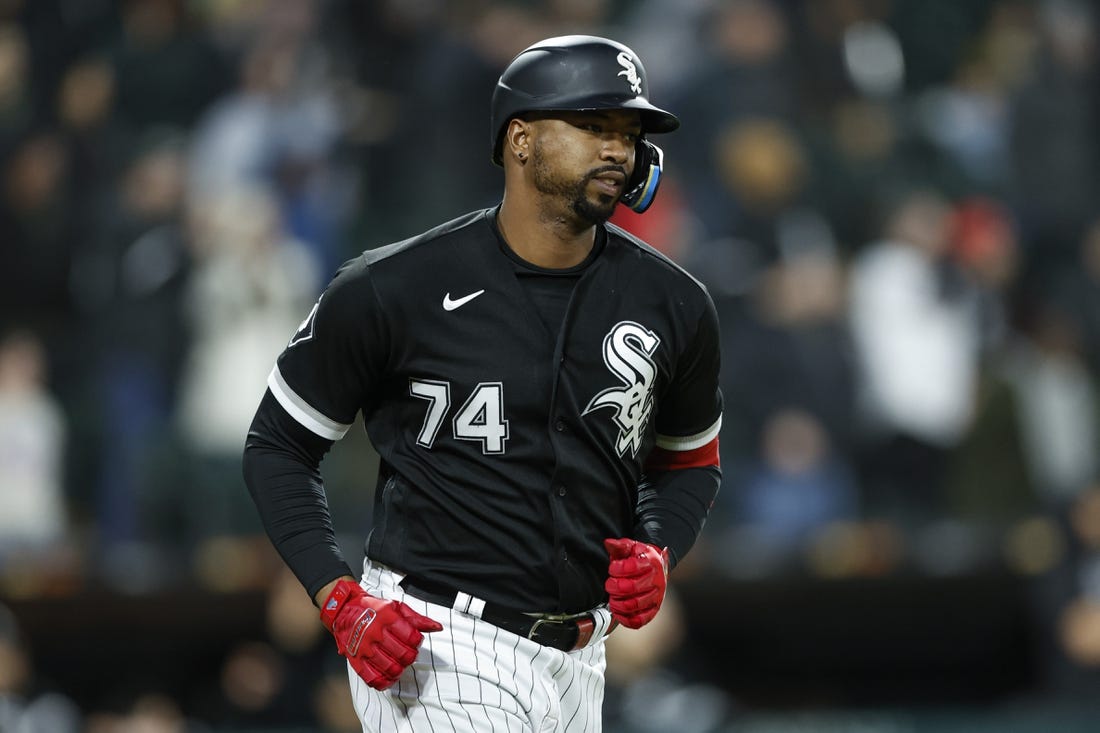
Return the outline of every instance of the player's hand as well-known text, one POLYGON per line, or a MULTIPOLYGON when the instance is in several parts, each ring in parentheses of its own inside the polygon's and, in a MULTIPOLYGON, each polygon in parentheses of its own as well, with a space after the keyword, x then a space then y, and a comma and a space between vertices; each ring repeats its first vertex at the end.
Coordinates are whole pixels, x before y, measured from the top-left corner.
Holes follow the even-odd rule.
POLYGON ((321 605, 321 620, 335 638, 339 653, 348 659, 353 668, 367 685, 382 691, 393 685, 404 671, 415 659, 423 639, 422 633, 440 631, 443 627, 434 620, 419 614, 404 603, 376 598, 368 594, 355 582, 341 578, 321 605))
POLYGON ((630 628, 639 628, 653 619, 659 610, 665 596, 669 563, 667 549, 660 549, 650 544, 627 538, 611 538, 603 541, 610 557, 609 576, 604 586, 609 595, 609 606, 613 619, 630 628))

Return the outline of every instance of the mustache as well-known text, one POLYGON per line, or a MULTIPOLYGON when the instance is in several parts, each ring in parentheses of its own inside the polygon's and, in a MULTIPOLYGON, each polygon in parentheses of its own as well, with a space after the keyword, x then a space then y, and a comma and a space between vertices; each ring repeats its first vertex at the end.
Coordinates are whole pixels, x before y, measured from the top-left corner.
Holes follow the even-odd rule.
POLYGON ((616 172, 621 174, 625 179, 629 178, 627 172, 623 166, 611 164, 590 171, 586 176, 586 180, 591 180, 605 173, 612 172, 616 172))

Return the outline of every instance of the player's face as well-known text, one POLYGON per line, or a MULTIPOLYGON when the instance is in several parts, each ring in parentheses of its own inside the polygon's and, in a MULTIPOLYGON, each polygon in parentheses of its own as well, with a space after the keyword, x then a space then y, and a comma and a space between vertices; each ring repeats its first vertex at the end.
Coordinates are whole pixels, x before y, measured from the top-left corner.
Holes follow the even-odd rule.
POLYGON ((589 224, 605 222, 612 214, 633 169, 636 143, 641 134, 639 113, 626 110, 603 111, 558 113, 555 117, 538 121, 538 133, 534 138, 532 150, 533 182, 540 193, 557 199, 568 206, 574 215, 589 224))

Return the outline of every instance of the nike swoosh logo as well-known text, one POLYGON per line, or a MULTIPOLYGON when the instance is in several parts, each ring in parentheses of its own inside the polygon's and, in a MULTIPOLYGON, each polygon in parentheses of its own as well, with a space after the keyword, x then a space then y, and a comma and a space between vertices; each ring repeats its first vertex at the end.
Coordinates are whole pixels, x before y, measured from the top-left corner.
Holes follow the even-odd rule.
POLYGON ((452 300, 449 291, 445 296, 443 300, 443 308, 447 311, 452 311, 473 300, 485 292, 486 290, 482 289, 460 298, 452 300))

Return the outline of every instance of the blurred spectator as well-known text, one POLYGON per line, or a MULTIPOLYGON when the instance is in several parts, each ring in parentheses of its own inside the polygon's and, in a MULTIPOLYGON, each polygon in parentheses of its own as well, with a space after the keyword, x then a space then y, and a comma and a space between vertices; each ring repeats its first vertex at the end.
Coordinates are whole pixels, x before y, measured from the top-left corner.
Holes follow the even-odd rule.
POLYGON ((1100 150, 1095 132, 1100 128, 1100 107, 1096 104, 1098 83, 1096 5, 1080 0, 1044 0, 1037 4, 1039 47, 1028 78, 1012 100, 1011 145, 1013 166, 1010 181, 1014 204, 1020 214, 1028 244, 1041 250, 1034 253, 1036 265, 1065 257, 1094 213, 1100 190, 1100 150))
POLYGON ((855 98, 856 89, 851 72, 852 66, 846 62, 846 41, 853 28, 880 27, 890 9, 890 4, 875 1, 849 2, 841 0, 825 0, 816 2, 790 4, 791 24, 798 40, 791 50, 797 63, 797 75, 793 81, 800 105, 811 120, 826 121, 837 104, 855 98))
POLYGON ((97 229, 84 239, 73 284, 82 309, 82 330, 73 338, 82 348, 84 385, 96 410, 94 423, 78 425, 81 440, 103 441, 94 465, 81 467, 82 481, 95 486, 92 510, 105 545, 138 540, 143 533, 141 503, 160 482, 154 460, 166 445, 168 420, 174 408, 181 361, 190 343, 179 303, 190 260, 182 224, 184 165, 182 138, 175 130, 155 129, 137 141, 116 188, 99 213, 97 229))
MULTIPOLYGON (((292 95, 298 47, 273 40, 262 39, 251 44, 241 58, 237 87, 216 99, 198 120, 190 140, 188 194, 193 197, 206 195, 235 186, 257 185, 268 179, 276 164, 280 145, 289 142, 279 138, 279 124, 298 100, 292 95)), ((308 127, 304 132, 307 138, 316 140, 317 132, 308 127)))
POLYGON ((96 53, 74 61, 64 72, 59 84, 55 102, 55 112, 58 122, 59 134, 66 148, 68 180, 69 187, 83 194, 73 201, 72 214, 79 223, 79 231, 93 231, 98 224, 97 218, 104 207, 110 205, 110 188, 116 184, 131 143, 113 119, 116 91, 115 71, 108 60, 96 53))
POLYGON ((120 3, 120 33, 112 42, 109 50, 117 82, 117 114, 120 122, 133 135, 153 126, 187 127, 193 125, 204 108, 226 89, 229 78, 225 61, 202 28, 197 26, 195 17, 184 0, 125 0, 120 3))
POLYGON ((539 39, 560 33, 586 32, 585 28, 564 29, 551 25, 540 3, 495 3, 479 8, 474 4, 449 3, 449 11, 413 17, 408 8, 398 12, 389 1, 383 18, 395 24, 389 31, 415 36, 392 62, 401 69, 400 99, 391 133, 367 151, 369 227, 365 247, 403 238, 418 230, 421 222, 428 219, 446 220, 473 208, 493 206, 500 200, 501 169, 492 164, 487 116, 493 88, 504 67, 519 51, 539 39), (474 143, 456 144, 458 140, 484 141, 482 145, 474 143))
POLYGON ((934 191, 918 190, 904 194, 888 213, 882 239, 865 248, 852 264, 850 318, 858 362, 860 418, 865 431, 860 445, 860 479, 868 512, 906 524, 925 522, 941 511, 944 473, 949 455, 970 428, 982 341, 981 325, 976 295, 948 255, 950 210, 947 201, 934 191))
MULTIPOLYGON (((805 188, 809 171, 802 146, 792 129, 777 119, 753 118, 734 122, 717 131, 712 141, 715 168, 720 186, 718 190, 730 197, 730 202, 740 209, 740 215, 726 220, 729 229, 718 229, 719 234, 733 232, 756 243, 765 257, 774 257, 779 244, 776 227, 780 225, 783 214, 801 203, 799 199, 805 188)), ((729 218, 728 206, 723 214, 729 218)))
POLYGON ((869 203, 881 196, 884 189, 904 179, 910 174, 902 158, 902 128, 904 124, 896 110, 881 101, 852 98, 837 101, 815 132, 811 157, 818 181, 812 190, 812 199, 825 215, 835 232, 839 244, 848 252, 855 252, 879 235, 877 224, 869 215, 869 203))
POLYGON ((1027 324, 1015 322, 1022 302, 1018 280, 1021 253, 1017 227, 1006 208, 992 199, 977 197, 961 202, 952 213, 950 227, 951 257, 974 288, 982 325, 984 358, 975 395, 974 420, 949 463, 945 512, 974 523, 999 525, 1020 519, 1036 509, 1037 492, 1023 436, 1028 421, 1010 384, 1015 380, 1005 375, 1018 369, 1010 365, 1019 358, 1021 347, 1029 342, 1033 331, 1027 324))
POLYGON ((851 452, 855 391, 854 355, 846 317, 845 280, 828 227, 810 212, 795 212, 783 218, 777 228, 781 257, 766 267, 752 260, 752 249, 734 240, 722 248, 691 250, 687 261, 715 296, 722 332, 722 390, 730 417, 723 426, 722 443, 723 461, 735 483, 739 466, 759 460, 765 426, 778 414, 789 408, 808 413, 826 433, 825 440, 840 457, 851 452))
POLYGON ((20 138, 11 153, 3 159, 0 195, 0 239, 4 244, 5 253, 17 267, 4 267, 0 276, 0 295, 1 317, 11 325, 22 323, 34 326, 53 350, 55 342, 63 339, 74 315, 70 280, 73 276, 73 261, 80 239, 73 222, 69 220, 75 193, 66 187, 67 165, 63 144, 56 135, 44 130, 35 130, 20 138))
POLYGON ((995 60, 982 55, 964 61, 949 84, 928 89, 917 98, 917 119, 924 134, 952 158, 974 186, 997 191, 1003 190, 1008 166, 1008 96, 1011 91, 1006 84, 1011 81, 998 76, 995 60))
POLYGON ((832 521, 855 519, 860 514, 852 458, 855 410, 855 360, 846 317, 845 279, 829 229, 819 216, 803 210, 785 214, 776 224, 778 258, 765 268, 751 260, 753 250, 734 241, 723 247, 689 251, 688 263, 714 294, 722 331, 722 388, 727 413, 721 438, 724 489, 712 515, 710 531, 721 546, 711 562, 733 577, 754 577, 802 569, 801 554, 812 537, 832 521))
POLYGON ((1036 287, 1055 295, 1066 310, 1072 312, 1080 331, 1080 346, 1090 370, 1094 375, 1100 375, 1100 286, 1100 217, 1095 217, 1080 234, 1079 243, 1070 257, 1066 261, 1055 266, 1049 265, 1042 268, 1041 274, 1030 277, 1030 281, 1036 282, 1036 287))
POLYGON ((766 269, 775 265, 782 267, 784 259, 812 252, 826 260, 835 256, 836 242, 831 224, 809 197, 811 186, 809 161, 806 150, 793 128, 777 119, 762 117, 734 121, 717 131, 709 152, 714 188, 704 200, 714 203, 722 221, 714 237, 714 221, 709 225, 701 215, 700 201, 691 198, 691 187, 681 183, 691 216, 686 218, 692 240, 679 259, 718 293, 739 295, 756 288, 755 278, 766 275, 766 269))
POLYGON ((1018 289, 1022 250, 1017 221, 1009 209, 999 201, 991 197, 972 196, 955 204, 948 220, 948 260, 959 269, 976 303, 980 340, 980 355, 985 359, 989 359, 1008 343, 1011 333, 1011 306, 1013 298, 1018 289))
POLYGON ((29 556, 47 554, 54 544, 62 541, 70 528, 62 477, 67 427, 67 419, 59 403, 46 387, 46 357, 41 343, 32 333, 15 331, 0 336, 0 565, 5 565, 12 559, 21 555, 24 563, 29 556))
MULTIPOLYGON (((111 285, 97 282, 103 271, 93 264, 101 258, 105 229, 113 225, 110 212, 116 211, 118 186, 134 142, 126 137, 114 120, 115 80, 113 67, 100 53, 93 51, 75 60, 60 72, 56 93, 50 96, 50 113, 56 120, 56 135, 60 150, 63 179, 66 256, 57 260, 59 286, 68 326, 51 346, 58 388, 79 423, 81 413, 95 409, 81 404, 91 402, 86 386, 89 352, 94 348, 84 317, 98 317, 103 305, 102 289, 110 289, 111 285)), ((75 458, 81 466, 86 465, 79 454, 94 442, 82 435, 75 458)), ((73 494, 86 494, 88 490, 74 490, 73 494)))
POLYGON ((673 95, 669 105, 691 125, 690 133, 667 140, 670 153, 668 169, 676 173, 707 237, 740 236, 766 247, 770 244, 755 219, 774 217, 778 204, 788 204, 802 187, 806 172, 800 143, 791 126, 799 114, 793 87, 794 71, 789 54, 789 31, 786 19, 776 5, 766 0, 737 0, 713 5, 700 19, 698 30, 702 57, 680 84, 669 90, 673 95))
POLYGON ((39 675, 16 618, 7 607, 0 605, 0 731, 7 733, 82 733, 82 725, 80 711, 71 699, 50 687, 39 675))
POLYGON ((857 494, 853 475, 843 459, 835 454, 826 431, 812 415, 796 410, 776 412, 764 427, 759 461, 754 464, 731 500, 740 505, 739 519, 756 530, 755 535, 779 551, 801 550, 804 542, 817 530, 832 522, 851 521, 858 517, 857 494))
POLYGON ((1075 315, 1052 299, 1045 298, 1032 304, 1021 318, 1021 336, 1003 364, 1004 373, 1016 396, 1022 444, 1027 458, 1028 474, 1039 498, 1048 507, 1064 507, 1092 482, 1100 478, 1100 456, 1095 448, 1100 444, 1100 392, 1095 375, 1090 373, 1082 357, 1079 321, 1075 315))
POLYGON ((190 151, 188 193, 195 199, 216 196, 218 191, 244 186, 269 186, 277 193, 285 227, 310 247, 325 273, 331 273, 351 252, 342 240, 357 191, 358 173, 338 158, 339 138, 346 123, 341 117, 331 54, 314 38, 318 9, 310 3, 277 3, 280 9, 260 18, 239 61, 238 83, 207 108, 195 125, 190 151))
POLYGON ((183 368, 178 425, 188 459, 185 480, 180 485, 188 516, 186 530, 191 538, 257 529, 255 513, 240 476, 239 457, 255 407, 248 393, 262 390, 274 359, 309 311, 316 294, 319 278, 316 261, 303 243, 286 235, 275 200, 267 189, 253 187, 218 191, 217 197, 194 202, 192 253, 195 264, 187 285, 187 316, 194 340, 183 368))

